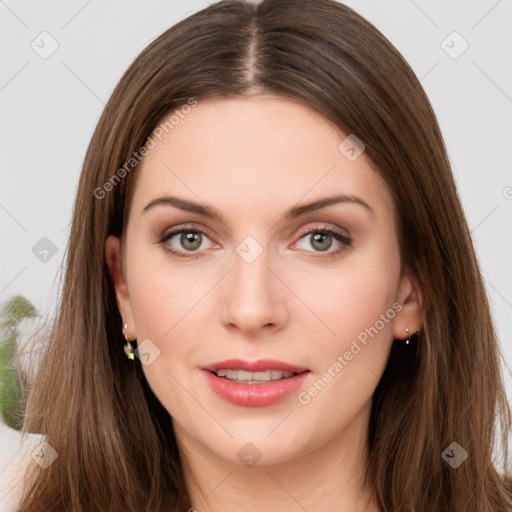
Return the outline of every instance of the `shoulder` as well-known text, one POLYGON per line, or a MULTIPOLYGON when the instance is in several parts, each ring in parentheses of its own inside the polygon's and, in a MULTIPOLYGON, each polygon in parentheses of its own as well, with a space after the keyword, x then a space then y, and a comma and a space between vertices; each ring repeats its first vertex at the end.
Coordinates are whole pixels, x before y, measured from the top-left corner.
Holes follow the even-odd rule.
POLYGON ((37 452, 44 443, 45 437, 39 434, 27 434, 23 435, 19 432, 8 427, 0 421, 0 512, 15 512, 19 503, 25 474, 29 467, 37 459, 37 452))

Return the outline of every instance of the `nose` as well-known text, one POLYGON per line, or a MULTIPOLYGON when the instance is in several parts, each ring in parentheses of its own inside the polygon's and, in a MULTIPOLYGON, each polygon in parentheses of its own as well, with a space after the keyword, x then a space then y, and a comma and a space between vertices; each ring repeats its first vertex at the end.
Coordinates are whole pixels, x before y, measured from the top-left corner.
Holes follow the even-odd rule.
POLYGON ((233 256, 233 268, 226 277, 222 289, 222 304, 221 321, 227 328, 232 330, 236 329, 245 334, 254 336, 263 329, 267 332, 278 330, 284 326, 288 318, 288 311, 286 299, 290 292, 274 267, 268 250, 264 249, 262 253, 253 261, 247 260, 235 252, 233 256))

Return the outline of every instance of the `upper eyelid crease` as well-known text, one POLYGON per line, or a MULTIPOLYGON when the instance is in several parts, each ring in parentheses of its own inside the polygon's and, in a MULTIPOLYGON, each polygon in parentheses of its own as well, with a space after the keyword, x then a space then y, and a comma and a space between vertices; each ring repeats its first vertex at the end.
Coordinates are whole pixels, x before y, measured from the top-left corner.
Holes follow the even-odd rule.
MULTIPOLYGON (((359 197, 351 195, 338 194, 333 196, 325 197, 303 205, 292 207, 281 216, 281 219, 294 219, 330 205, 348 203, 359 205, 372 214, 375 215, 374 211, 368 203, 359 197)), ((225 226, 226 224, 222 216, 212 208, 208 206, 174 196, 163 196, 154 199, 147 204, 142 211, 142 215, 152 208, 158 205, 169 205, 191 213, 195 213, 222 222, 225 226)))

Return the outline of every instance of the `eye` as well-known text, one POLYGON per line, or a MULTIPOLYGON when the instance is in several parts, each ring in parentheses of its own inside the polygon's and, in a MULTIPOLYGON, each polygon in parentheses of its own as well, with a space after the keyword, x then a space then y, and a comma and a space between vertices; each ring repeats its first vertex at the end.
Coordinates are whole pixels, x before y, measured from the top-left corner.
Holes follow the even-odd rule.
MULTIPOLYGON (((189 257, 200 256, 200 252, 205 249, 203 243, 208 237, 204 231, 195 227, 184 225, 166 232, 161 236, 157 243, 162 244, 165 251, 174 255, 181 257, 189 257), (175 248, 176 244, 181 247, 175 248)), ((302 232, 300 239, 295 245, 309 236, 314 235, 310 240, 310 245, 315 251, 307 251, 318 253, 314 257, 329 257, 334 256, 344 251, 350 246, 352 241, 350 237, 335 229, 328 226, 320 226, 315 229, 310 229, 302 232), (333 244, 333 238, 339 245, 338 249, 333 251, 327 252, 333 244)))
POLYGON ((310 229, 302 233, 300 240, 302 240, 313 235, 309 240, 310 246, 314 248, 316 253, 314 257, 329 257, 337 255, 345 250, 350 246, 352 241, 350 237, 333 228, 326 226, 321 226, 314 229, 310 229), (339 249, 329 252, 325 252, 330 249, 333 243, 333 238, 339 245, 339 249))
POLYGON ((204 231, 199 229, 185 226, 180 226, 182 227, 174 229, 163 234, 158 243, 161 243, 166 251, 177 256, 186 257, 195 256, 199 251, 204 249, 203 244, 205 238, 208 239, 204 231), (172 248, 173 239, 177 239, 173 243, 178 245, 179 246, 178 250, 172 248))

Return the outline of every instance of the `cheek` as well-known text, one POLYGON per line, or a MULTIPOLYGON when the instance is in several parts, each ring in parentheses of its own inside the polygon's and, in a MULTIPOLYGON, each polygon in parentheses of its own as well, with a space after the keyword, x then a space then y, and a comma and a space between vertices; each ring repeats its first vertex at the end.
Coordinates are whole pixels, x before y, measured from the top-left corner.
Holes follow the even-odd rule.
POLYGON ((198 358, 205 350, 205 334, 212 325, 213 315, 208 318, 204 315, 212 312, 212 301, 216 300, 211 292, 220 278, 215 272, 205 267, 201 271, 193 264, 171 260, 163 250, 152 247, 133 248, 128 261, 128 277, 131 305, 136 327, 138 342, 149 339, 155 344, 160 356, 149 365, 144 365, 143 370, 150 386, 158 398, 171 413, 181 410, 185 410, 189 399, 181 386, 185 385, 187 390, 193 392, 195 383, 191 381, 197 370, 198 358))
POLYGON ((329 279, 311 279, 301 293, 310 298, 310 308, 318 314, 322 322, 314 318, 309 328, 304 325, 304 331, 316 331, 314 353, 317 362, 314 389, 302 396, 302 405, 314 400, 313 410, 326 408, 332 411, 333 416, 340 422, 356 412, 372 395, 384 370, 393 338, 392 331, 393 320, 401 307, 396 301, 400 272, 400 260, 397 248, 383 244, 379 249, 346 261, 346 265, 340 266, 340 271, 329 275, 329 279), (313 286, 322 283, 324 287, 313 286), (345 403, 341 409, 338 403, 345 403))
POLYGON ((186 321, 186 316, 193 306, 201 300, 210 288, 208 276, 198 277, 189 265, 180 266, 179 262, 171 262, 163 250, 152 246, 148 248, 136 248, 131 254, 128 264, 128 276, 130 299, 136 326, 138 338, 145 337, 153 338, 164 345, 166 339, 170 339, 182 321, 186 321))
POLYGON ((159 355, 152 363, 142 367, 149 385, 159 400, 172 416, 177 415, 181 417, 189 412, 190 399, 187 393, 183 392, 183 385, 189 390, 193 391, 189 381, 189 371, 193 365, 192 359, 200 345, 199 328, 193 330, 196 324, 194 305, 198 304, 211 286, 191 271, 184 271, 177 263, 171 264, 165 260, 165 255, 155 258, 155 250, 152 246, 150 251, 134 250, 128 263, 128 274, 131 305, 137 332, 137 343, 149 338, 158 347, 159 355))
POLYGON ((334 436, 342 426, 347 425, 359 415, 367 411, 373 394, 385 368, 392 340, 392 320, 397 313, 393 306, 396 298, 393 268, 383 272, 382 264, 366 267, 366 272, 351 272, 330 283, 327 293, 317 295, 317 309, 323 312, 322 319, 336 334, 323 329, 323 336, 316 336, 314 349, 315 373, 298 395, 299 413, 305 414, 308 419, 308 429, 315 433, 322 432, 324 437, 334 436), (326 413, 329 417, 329 423, 325 422, 326 413))
MULTIPOLYGON (((367 328, 373 326, 392 306, 396 299, 399 279, 400 265, 397 254, 389 259, 383 257, 381 253, 370 258, 362 257, 346 265, 341 265, 339 271, 323 274, 314 275, 301 285, 300 297, 307 297, 306 303, 318 316, 324 325, 323 330, 325 340, 340 345, 356 337, 367 328)), ((380 321, 377 325, 384 331, 390 330, 390 323, 385 322, 387 328, 383 328, 380 321)), ((394 317, 393 310, 387 316, 394 317)))

